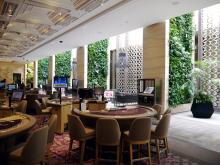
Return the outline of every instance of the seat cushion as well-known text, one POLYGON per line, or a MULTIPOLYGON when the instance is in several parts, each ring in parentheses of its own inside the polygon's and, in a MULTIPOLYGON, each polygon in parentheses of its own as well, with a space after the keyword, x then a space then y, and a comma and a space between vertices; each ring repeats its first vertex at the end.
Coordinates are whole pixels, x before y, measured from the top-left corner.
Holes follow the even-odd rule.
POLYGON ((11 161, 15 162, 16 161, 21 161, 21 156, 23 148, 24 147, 19 147, 19 148, 11 152, 9 156, 11 161))
POLYGON ((86 136, 90 136, 94 135, 95 137, 95 130, 88 127, 85 127, 86 136))

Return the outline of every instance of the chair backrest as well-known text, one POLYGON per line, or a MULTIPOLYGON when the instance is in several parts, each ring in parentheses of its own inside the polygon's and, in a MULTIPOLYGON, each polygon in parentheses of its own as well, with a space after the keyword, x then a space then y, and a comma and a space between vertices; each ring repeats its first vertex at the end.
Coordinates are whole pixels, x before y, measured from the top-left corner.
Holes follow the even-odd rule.
POLYGON ((74 115, 68 115, 68 126, 70 138, 76 140, 80 140, 86 136, 85 128, 82 122, 78 116, 74 115))
POLYGON ((150 140, 151 128, 151 118, 144 117, 142 118, 138 118, 133 121, 130 128, 129 133, 129 140, 134 141, 148 141, 150 140))
POLYGON ((168 108, 165 112, 164 115, 169 114, 171 114, 171 109, 168 108))
POLYGON ((48 121, 48 135, 47 144, 52 144, 54 139, 54 135, 57 127, 57 115, 56 114, 52 114, 48 121))
POLYGON ((16 107, 16 111, 24 113, 26 113, 27 105, 27 101, 26 100, 22 100, 19 104, 17 108, 16 107))
POLYGON ((156 118, 159 120, 161 116, 162 106, 160 104, 156 104, 151 107, 157 111, 156 118))
POLYGON ((42 113, 42 109, 41 104, 38 100, 35 100, 35 102, 36 114, 39 115, 42 113))
POLYGON ((156 128, 155 133, 158 138, 163 138, 167 137, 168 131, 170 124, 171 114, 165 114, 159 122, 156 128))
POLYGON ((112 118, 102 118, 104 119, 99 119, 96 124, 96 143, 101 144, 99 145, 113 146, 118 145, 120 144, 120 140, 121 134, 119 125, 117 121, 118 120, 116 120, 112 118))
POLYGON ((35 113, 36 109, 34 105, 35 105, 35 100, 38 99, 38 94, 28 94, 26 95, 27 105, 27 109, 28 113, 35 113))
POLYGON ((43 109, 47 108, 47 105, 48 97, 42 97, 42 107, 43 109))
POLYGON ((22 151, 21 156, 22 162, 24 162, 27 164, 36 164, 43 160, 45 154, 47 142, 48 132, 48 126, 44 126, 32 132, 32 133, 27 140, 27 141, 22 151))

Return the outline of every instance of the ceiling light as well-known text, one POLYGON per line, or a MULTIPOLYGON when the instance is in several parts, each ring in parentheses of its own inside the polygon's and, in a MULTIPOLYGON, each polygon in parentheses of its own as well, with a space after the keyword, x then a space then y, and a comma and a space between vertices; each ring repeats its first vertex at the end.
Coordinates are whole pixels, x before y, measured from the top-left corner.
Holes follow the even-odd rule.
POLYGON ((63 43, 62 39, 61 41, 60 39, 59 43, 63 43))

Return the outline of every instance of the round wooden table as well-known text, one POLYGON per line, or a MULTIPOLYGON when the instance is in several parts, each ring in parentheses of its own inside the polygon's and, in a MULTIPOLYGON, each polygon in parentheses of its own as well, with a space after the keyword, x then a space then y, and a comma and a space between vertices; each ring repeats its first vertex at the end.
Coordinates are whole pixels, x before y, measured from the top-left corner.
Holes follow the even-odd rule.
POLYGON ((74 111, 72 112, 79 116, 85 125, 91 127, 95 128, 96 126, 96 120, 100 118, 113 118, 117 120, 120 126, 120 129, 123 131, 128 130, 133 120, 140 117, 150 117, 154 116, 157 112, 153 109, 149 107, 138 107, 132 106, 132 107, 114 110, 106 111, 108 110, 96 111, 80 111, 76 109, 72 110, 74 111))

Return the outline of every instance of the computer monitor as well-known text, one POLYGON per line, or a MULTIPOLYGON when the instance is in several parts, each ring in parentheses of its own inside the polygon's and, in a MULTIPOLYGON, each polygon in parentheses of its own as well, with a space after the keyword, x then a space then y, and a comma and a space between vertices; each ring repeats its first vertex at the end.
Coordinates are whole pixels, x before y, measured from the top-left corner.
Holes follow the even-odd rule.
POLYGON ((18 101, 22 100, 23 96, 23 92, 21 91, 13 91, 11 99, 13 101, 18 101))
POLYGON ((54 87, 63 88, 67 87, 68 85, 68 77, 61 77, 55 76, 54 79, 54 87))
POLYGON ((0 90, 3 89, 5 89, 5 83, 4 82, 0 82, 0 90))
POLYGON ((84 99, 93 98, 93 89, 87 88, 79 88, 78 92, 79 98, 84 99))
POLYGON ((17 89, 17 85, 15 84, 8 84, 8 91, 12 91, 17 89))

